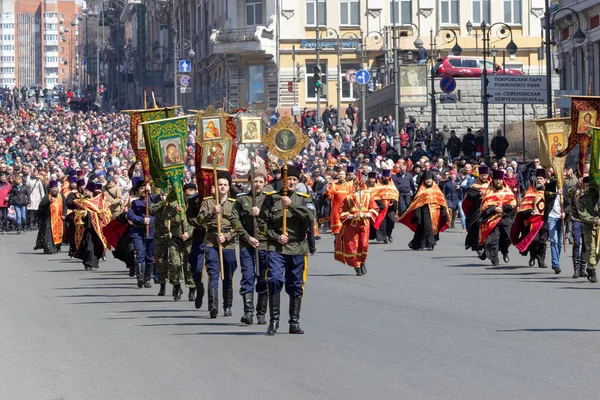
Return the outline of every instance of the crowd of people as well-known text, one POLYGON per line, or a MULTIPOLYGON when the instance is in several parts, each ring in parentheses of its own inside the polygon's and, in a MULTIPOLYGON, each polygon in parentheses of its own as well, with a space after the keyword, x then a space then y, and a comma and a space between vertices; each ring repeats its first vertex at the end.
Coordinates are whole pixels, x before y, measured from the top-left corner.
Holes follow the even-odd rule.
MULTIPOLYGON (((267 161, 265 153, 257 154, 255 179, 239 179, 247 170, 218 173, 215 192, 200 198, 196 178, 195 153, 195 126, 191 123, 185 157, 184 204, 146 183, 129 142, 129 116, 124 114, 79 113, 67 110, 42 111, 38 114, 5 110, 0 115, 0 231, 38 231, 35 248, 52 255, 68 245, 68 255, 81 259, 86 270, 97 269, 108 250, 125 263, 140 288, 160 285, 158 295, 165 296, 167 282, 172 284, 174 300, 181 300, 184 284, 188 289, 188 299, 200 309, 206 293, 210 318, 218 317, 218 292, 221 287, 223 316, 232 316, 233 278, 239 262, 242 274, 239 290, 243 300, 243 323, 267 324, 267 309, 270 315, 268 333, 275 334, 279 326, 281 290, 285 289, 290 298, 290 333, 303 333, 299 321, 307 263, 306 255, 316 253, 316 242, 325 231, 335 235, 334 259, 352 267, 358 277, 367 274, 368 247, 370 239, 387 244, 394 241, 393 231, 397 221, 415 232, 409 246, 413 250, 433 250, 443 231, 456 228, 457 218, 465 237, 465 248, 475 250, 479 258, 498 266, 500 253, 506 263, 511 243, 534 264, 545 267, 546 240, 550 240, 552 267, 559 274, 563 220, 573 248, 574 277, 584 276, 596 283, 595 265, 598 216, 598 191, 587 186, 586 170, 579 178, 568 168, 563 180, 542 167, 538 158, 527 164, 506 158, 507 141, 499 132, 491 143, 495 156, 489 166, 483 163, 482 132, 468 129, 461 138, 446 127, 433 134, 410 117, 397 133, 392 116, 371 119, 367 129, 359 129, 356 109, 349 105, 344 123, 337 124, 338 113, 330 106, 323 115, 323 125, 318 124, 306 109, 299 123, 310 144, 286 167, 287 181, 283 181, 284 165, 267 161), (204 271, 209 278, 205 289, 204 271)), ((279 117, 275 113, 269 121, 272 127, 279 117)))

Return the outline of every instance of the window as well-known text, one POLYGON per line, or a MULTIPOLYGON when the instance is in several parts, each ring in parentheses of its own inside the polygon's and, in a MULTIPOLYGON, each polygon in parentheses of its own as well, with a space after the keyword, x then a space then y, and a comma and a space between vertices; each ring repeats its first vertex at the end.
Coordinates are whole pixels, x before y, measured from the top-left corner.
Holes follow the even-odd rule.
POLYGON ((263 25, 263 9, 262 0, 246 0, 246 25, 250 26, 263 25))
POLYGON ((58 57, 54 56, 50 56, 52 57, 46 57, 45 60, 46 63, 57 63, 58 61, 58 57))
POLYGON ((326 26, 326 4, 325 0, 306 0, 306 26, 317 26, 317 14, 318 16, 318 26, 326 26))
POLYGON ((264 65, 252 65, 248 67, 247 103, 262 103, 265 101, 264 78, 264 65))
POLYGON ((57 13, 44 13, 44 18, 47 19, 57 18, 57 13))
POLYGON ((15 49, 14 45, 3 45, 2 48, 5 51, 14 51, 15 49))
POLYGON ((51 45, 49 46, 45 46, 45 52, 58 52, 58 46, 55 46, 51 45))
POLYGON ((46 41, 57 41, 58 39, 58 35, 52 34, 47 34, 43 36, 46 41))
POLYGON ((53 23, 47 23, 44 26, 46 31, 47 30, 57 30, 58 27, 57 24, 53 23))
POLYGON ((390 13, 390 24, 395 25, 407 24, 412 22, 412 7, 411 0, 390 0, 390 10, 392 10, 390 13))
POLYGON ((452 24, 457 25, 459 22, 459 0, 441 0, 441 24, 452 24))
POLYGON ((340 25, 347 25, 356 26, 360 25, 360 5, 359 0, 340 0, 340 25))
MULTIPOLYGON (((350 83, 346 81, 346 80, 342 78, 342 101, 353 101, 357 99, 360 95, 360 89, 358 83, 350 83)), ((357 63, 342 63, 341 68, 342 74, 351 69, 358 70, 362 69, 361 64, 357 63)))
POLYGON ((481 24, 484 20, 487 24, 491 22, 490 5, 490 0, 473 0, 473 24, 481 24))
POLYGON ((504 23, 521 24, 522 22, 522 0, 504 0, 504 23))
MULTIPOLYGON (((317 101, 316 90, 314 84, 313 74, 316 63, 306 63, 306 100, 311 101, 317 101)), ((321 81, 323 85, 327 85, 327 63, 320 63, 321 71, 321 81)), ((327 99, 327 95, 326 90, 321 90, 321 99, 327 99)))
POLYGON ((3 29, 14 29, 14 24, 12 23, 2 23, 1 25, 0 23, 0 28, 3 29))
POLYGON ((14 35, 2 35, 3 40, 8 41, 14 41, 14 35))

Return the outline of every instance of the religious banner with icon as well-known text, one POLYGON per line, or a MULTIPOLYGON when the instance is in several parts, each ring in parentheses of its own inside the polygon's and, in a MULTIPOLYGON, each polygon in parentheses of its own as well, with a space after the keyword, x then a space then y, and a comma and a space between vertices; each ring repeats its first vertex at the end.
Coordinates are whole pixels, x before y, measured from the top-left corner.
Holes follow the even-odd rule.
MULTIPOLYGON (((223 154, 216 154, 217 159, 225 158, 225 166, 221 165, 217 169, 232 173, 238 149, 233 143, 237 136, 237 128, 232 116, 221 109, 216 109, 211 105, 205 110, 195 110, 197 129, 195 148, 196 179, 198 187, 198 194, 200 201, 203 197, 211 195, 211 191, 214 186, 213 179, 212 158, 210 154, 210 150, 204 143, 213 140, 221 140, 228 144, 223 145, 223 154)), ((246 110, 242 109, 231 110, 231 114, 246 110)))
POLYGON ((428 104, 427 65, 419 65, 411 64, 409 65, 400 65, 399 68, 400 81, 399 90, 400 107, 426 107, 428 104))
POLYGON ((596 96, 569 96, 572 98, 571 115, 571 134, 570 134, 567 147, 560 153, 556 156, 562 157, 565 156, 579 143, 579 151, 578 170, 579 176, 583 176, 584 169, 588 150, 591 144, 591 132, 590 128, 600 126, 600 121, 599 117, 600 111, 600 97, 596 96))
POLYGON ((591 135, 591 149, 590 172, 589 176, 590 178, 590 183, 596 186, 600 186, 600 127, 590 127, 591 135))
MULTIPOLYGON (((556 176, 563 176, 563 172, 566 159, 566 156, 557 156, 565 149, 571 130, 571 118, 554 118, 552 119, 541 119, 535 120, 539 146, 539 151, 538 155, 541 163, 546 168, 551 167, 554 169, 556 176)), ((562 178, 557 183, 562 189, 562 178)))
MULTIPOLYGON (((149 181, 151 177, 151 168, 143 132, 140 126, 141 123, 150 121, 154 121, 162 119, 175 117, 176 113, 176 107, 163 108, 142 110, 127 110, 122 112, 130 114, 130 143, 136 157, 141 163, 145 179, 149 181)), ((130 179, 131 178, 135 164, 134 164, 129 172, 130 179)), ((159 186, 162 183, 158 182, 159 186)))
MULTIPOLYGON (((181 205, 185 206, 182 183, 184 175, 185 153, 188 130, 188 116, 176 117, 141 123, 147 147, 148 154, 151 161, 151 175, 155 181, 166 182, 172 187, 181 205)), ((159 186, 164 190, 168 189, 167 185, 159 186)))

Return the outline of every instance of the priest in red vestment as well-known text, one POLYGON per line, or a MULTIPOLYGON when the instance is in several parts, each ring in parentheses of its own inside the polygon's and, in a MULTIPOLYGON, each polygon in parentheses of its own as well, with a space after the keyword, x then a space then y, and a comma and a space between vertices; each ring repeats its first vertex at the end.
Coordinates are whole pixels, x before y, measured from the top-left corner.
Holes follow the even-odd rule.
POLYGON ((378 209, 376 204, 368 190, 363 190, 365 185, 362 181, 357 179, 356 186, 357 191, 347 196, 342 203, 342 211, 340 214, 340 218, 342 225, 341 229, 335 240, 335 249, 334 256, 335 260, 354 268, 357 276, 361 276, 367 274, 366 262, 368 251, 370 225, 376 220, 378 213, 378 209))

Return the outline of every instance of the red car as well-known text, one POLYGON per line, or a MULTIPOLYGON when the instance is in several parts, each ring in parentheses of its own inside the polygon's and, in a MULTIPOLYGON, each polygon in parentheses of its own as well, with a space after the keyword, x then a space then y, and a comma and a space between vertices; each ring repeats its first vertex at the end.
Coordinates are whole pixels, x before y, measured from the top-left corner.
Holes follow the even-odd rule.
MULTIPOLYGON (((450 56, 442 59, 439 59, 434 67, 436 71, 436 76, 469 77, 481 77, 483 72, 483 66, 484 62, 483 58, 475 57, 450 56)), ((502 66, 497 64, 494 65, 493 61, 489 59, 486 60, 488 74, 494 74, 494 67, 496 74, 519 75, 524 75, 523 71, 516 69, 511 69, 503 70, 502 66)))

